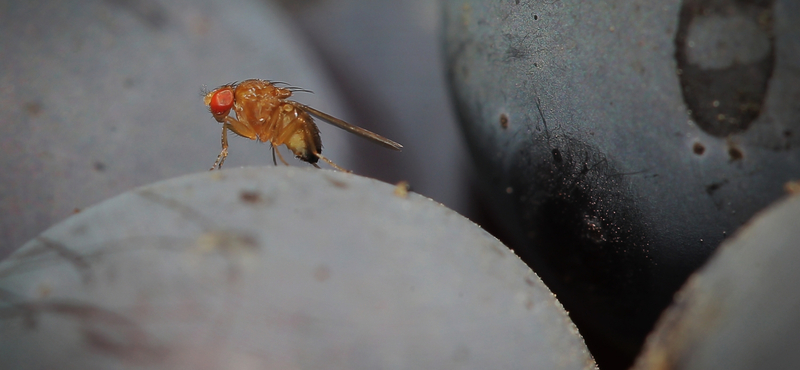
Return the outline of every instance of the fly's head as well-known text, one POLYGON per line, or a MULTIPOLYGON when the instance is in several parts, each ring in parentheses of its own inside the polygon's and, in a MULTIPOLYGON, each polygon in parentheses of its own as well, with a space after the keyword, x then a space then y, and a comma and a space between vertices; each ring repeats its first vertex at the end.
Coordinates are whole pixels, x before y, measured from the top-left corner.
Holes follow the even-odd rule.
POLYGON ((204 103, 208 106, 211 113, 218 122, 222 123, 229 114, 234 105, 235 101, 234 86, 228 85, 224 85, 211 91, 204 96, 204 103))

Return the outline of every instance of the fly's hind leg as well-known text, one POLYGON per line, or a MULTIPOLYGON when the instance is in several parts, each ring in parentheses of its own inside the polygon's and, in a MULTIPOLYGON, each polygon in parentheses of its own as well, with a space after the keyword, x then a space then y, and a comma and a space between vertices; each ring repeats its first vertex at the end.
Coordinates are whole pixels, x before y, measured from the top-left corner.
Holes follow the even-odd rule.
MULTIPOLYGON (((329 159, 314 151, 313 154, 324 161, 332 167, 342 172, 348 173, 352 173, 352 171, 347 170, 339 166, 329 159)), ((315 164, 312 164, 316 167, 319 168, 319 166, 315 164)))

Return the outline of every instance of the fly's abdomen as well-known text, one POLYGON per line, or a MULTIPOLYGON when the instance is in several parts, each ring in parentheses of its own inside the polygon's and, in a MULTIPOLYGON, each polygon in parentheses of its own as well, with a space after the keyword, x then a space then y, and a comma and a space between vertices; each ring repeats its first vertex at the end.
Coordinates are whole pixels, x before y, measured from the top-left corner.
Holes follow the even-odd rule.
POLYGON ((295 154, 297 158, 310 163, 317 163, 319 159, 318 155, 321 154, 322 146, 318 128, 314 122, 311 116, 300 109, 291 105, 286 104, 282 113, 284 114, 284 122, 286 122, 285 131, 281 141, 295 154))

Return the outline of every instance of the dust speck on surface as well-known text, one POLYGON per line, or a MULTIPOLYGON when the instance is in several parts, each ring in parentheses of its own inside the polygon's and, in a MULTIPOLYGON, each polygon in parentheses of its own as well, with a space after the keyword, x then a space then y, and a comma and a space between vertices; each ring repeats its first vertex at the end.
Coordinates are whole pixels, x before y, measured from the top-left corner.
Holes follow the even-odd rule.
POLYGON ((739 161, 739 160, 743 159, 744 155, 742 151, 738 147, 734 146, 730 146, 728 149, 728 154, 730 158, 731 161, 739 161))
POLYGON ((240 198, 242 202, 250 204, 255 204, 263 202, 263 199, 259 191, 253 190, 242 190, 240 193, 240 198))
POLYGON ((499 119, 500 125, 503 129, 507 129, 509 125, 509 119, 507 115, 505 114, 501 114, 499 119))
POLYGON ((706 186, 705 188, 706 192, 708 195, 712 195, 723 186, 727 184, 728 180, 726 179, 721 181, 712 183, 706 186))
POLYGON ((704 154, 705 150, 705 146, 701 143, 699 142, 695 142, 693 145, 693 150, 694 154, 699 155, 700 155, 704 154))
POLYGON ((535 285, 535 281, 530 277, 526 277, 525 280, 526 284, 532 287, 536 286, 535 285))
POLYGON ((505 257, 506 255, 506 251, 503 246, 499 246, 496 244, 490 244, 489 246, 491 250, 501 257, 505 257))
POLYGON ((316 281, 321 282, 325 281, 329 279, 331 275, 331 271, 329 267, 327 265, 321 264, 315 268, 313 272, 313 276, 316 281))
POLYGON ((40 102, 36 101, 32 101, 25 104, 24 107, 25 110, 29 116, 35 116, 33 117, 40 115, 43 109, 42 105, 40 102))
POLYGON ((38 287, 37 286, 37 291, 39 298, 45 298, 49 297, 53 289, 53 288, 50 284, 46 283, 40 283, 38 287))
POLYGON ((324 176, 329 183, 338 188, 345 189, 348 187, 348 184, 345 182, 334 178, 329 176, 324 176))
POLYGON ((525 306, 527 310, 532 310, 534 307, 534 303, 531 299, 527 299, 525 302, 525 306))
POLYGON ((98 172, 104 172, 106 169, 106 164, 103 162, 99 161, 95 161, 93 165, 93 169, 98 172))
POLYGON ((407 198, 411 187, 408 181, 401 181, 396 184, 394 191, 394 194, 399 197, 403 198, 407 198))

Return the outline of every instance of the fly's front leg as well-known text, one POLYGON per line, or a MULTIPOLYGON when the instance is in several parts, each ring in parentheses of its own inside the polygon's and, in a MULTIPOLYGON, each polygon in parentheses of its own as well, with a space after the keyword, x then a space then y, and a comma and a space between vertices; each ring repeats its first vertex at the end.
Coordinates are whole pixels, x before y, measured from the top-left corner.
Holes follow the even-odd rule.
POLYGON ((228 154, 228 144, 227 135, 228 125, 229 124, 225 123, 222 128, 221 141, 222 149, 216 160, 210 169, 210 171, 216 169, 220 169, 226 158, 228 154))
POLYGON ((230 130, 239 135, 256 141, 257 136, 251 127, 245 123, 228 116, 224 120, 221 138, 222 149, 216 161, 210 170, 220 169, 228 154, 228 149, 227 130, 230 130))

